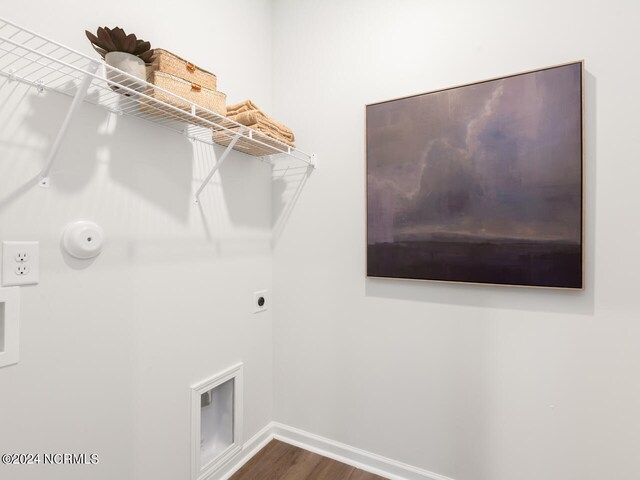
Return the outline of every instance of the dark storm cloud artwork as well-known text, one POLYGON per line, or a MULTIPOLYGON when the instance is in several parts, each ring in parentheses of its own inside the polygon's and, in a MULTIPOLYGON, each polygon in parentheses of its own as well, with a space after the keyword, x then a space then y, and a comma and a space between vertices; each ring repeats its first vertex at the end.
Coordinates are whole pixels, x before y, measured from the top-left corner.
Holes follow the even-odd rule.
POLYGON ((582 62, 366 106, 367 177, 367 276, 581 289, 583 285, 582 224, 583 153, 582 124, 582 62))

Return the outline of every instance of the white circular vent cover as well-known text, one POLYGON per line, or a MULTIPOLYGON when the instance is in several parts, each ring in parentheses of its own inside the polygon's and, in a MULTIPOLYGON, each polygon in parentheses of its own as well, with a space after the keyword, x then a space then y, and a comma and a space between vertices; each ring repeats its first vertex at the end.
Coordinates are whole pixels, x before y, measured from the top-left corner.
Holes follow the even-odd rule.
POLYGON ((90 221, 77 221, 68 225, 64 231, 62 240, 63 246, 66 252, 73 257, 80 259, 88 259, 93 258, 100 254, 102 250, 105 238, 103 229, 95 223, 90 221))

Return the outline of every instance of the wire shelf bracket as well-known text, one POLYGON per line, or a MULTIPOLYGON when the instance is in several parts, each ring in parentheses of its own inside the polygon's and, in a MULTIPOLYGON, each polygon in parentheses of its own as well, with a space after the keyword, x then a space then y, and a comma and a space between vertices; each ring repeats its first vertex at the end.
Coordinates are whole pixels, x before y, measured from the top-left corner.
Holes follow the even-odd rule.
POLYGON ((244 128, 240 128, 235 136, 226 148, 221 156, 196 192, 195 195, 195 202, 199 204, 199 198, 201 193, 206 186, 214 175, 219 169, 244 132, 244 128))
POLYGON ((173 93, 115 68, 98 59, 85 55, 28 30, 0 17, 0 75, 6 77, 9 82, 17 81, 34 87, 39 92, 50 91, 69 96, 72 100, 51 147, 39 176, 39 185, 45 187, 50 184, 49 176, 69 127, 81 103, 89 103, 116 114, 135 117, 205 144, 226 146, 224 152, 195 194, 197 202, 202 191, 229 155, 231 150, 235 150, 273 164, 276 158, 283 156, 303 163, 312 170, 317 166, 317 157, 234 121, 221 114, 211 111, 173 93))

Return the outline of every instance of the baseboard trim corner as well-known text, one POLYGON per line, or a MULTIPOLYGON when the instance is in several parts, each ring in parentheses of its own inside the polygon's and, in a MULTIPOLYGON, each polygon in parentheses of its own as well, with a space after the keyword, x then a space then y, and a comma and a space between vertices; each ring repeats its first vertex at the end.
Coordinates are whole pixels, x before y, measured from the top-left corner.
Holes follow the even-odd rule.
POLYGON ((214 475, 210 480, 227 480, 273 439, 276 439, 377 475, 392 480, 454 480, 454 479, 397 461, 317 435, 276 422, 271 422, 262 429, 244 444, 240 453, 235 456, 214 475))
POLYGON ((279 423, 272 422, 272 436, 276 439, 299 447, 392 480, 454 480, 448 477, 400 462, 363 450, 279 423))

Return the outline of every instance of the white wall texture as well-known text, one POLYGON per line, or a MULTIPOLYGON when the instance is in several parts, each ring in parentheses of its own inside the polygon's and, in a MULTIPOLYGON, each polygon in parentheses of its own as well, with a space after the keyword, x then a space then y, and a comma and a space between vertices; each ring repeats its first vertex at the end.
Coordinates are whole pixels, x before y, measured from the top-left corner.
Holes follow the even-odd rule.
MULTIPOLYGON (((233 155, 205 191, 199 208, 192 195, 214 163, 210 149, 136 119, 119 118, 85 104, 72 125, 51 175, 51 189, 41 189, 30 182, 38 173, 70 100, 50 93, 40 95, 20 84, 7 84, 0 77, 0 240, 39 240, 41 251, 41 284, 22 288, 21 349, 20 364, 0 370, 0 451, 4 453, 99 453, 98 466, 0 466, 1 479, 144 479, 173 480, 190 478, 190 386, 242 360, 245 365, 244 437, 248 439, 272 419, 272 334, 271 311, 252 315, 253 291, 272 288, 270 166, 240 154, 233 155), (107 238, 104 253, 86 268, 63 257, 59 245, 61 232, 68 222, 82 218, 96 221, 104 227, 107 238)), ((34 0, 26 4, 0 0, 1 16, 83 52, 94 55, 83 30, 118 25, 218 73, 220 89, 234 102, 250 97, 266 108, 271 108, 271 2, 264 0, 225 2, 113 1, 108 3, 34 0), (237 52, 253 52, 241 58, 237 52)))
POLYGON ((455 1, 381 0, 321 1, 274 0, 274 106, 277 114, 293 124, 308 150, 317 151, 322 165, 305 187, 276 248, 274 260, 275 420, 459 480, 594 480, 604 478, 631 480, 640 478, 640 468, 635 458, 640 440, 640 307, 637 300, 640 231, 637 220, 637 179, 640 173, 636 144, 640 98, 634 91, 640 67, 633 61, 640 4, 634 1, 521 0, 455 1), (423 283, 406 281, 365 280, 364 104, 581 59, 586 61, 586 291, 578 292, 423 283))
POLYGON ((189 386, 241 360, 245 362, 245 440, 274 420, 460 480, 635 479, 640 476, 635 456, 640 436, 640 308, 635 300, 639 229, 635 221, 635 183, 640 171, 634 143, 639 100, 633 89, 640 70, 632 58, 639 4, 631 1, 505 1, 375 0, 190 2, 91 2, 34 0, 26 6, 0 0, 0 15, 89 54, 82 30, 115 23, 214 70, 231 103, 250 97, 296 129, 302 149, 319 152, 322 167, 307 182, 293 211, 283 207, 282 196, 296 185, 271 184, 269 166, 236 154, 205 192, 201 209, 192 203, 192 193, 212 164, 211 151, 132 119, 116 118, 84 105, 65 142, 48 190, 32 186, 69 100, 13 84, 0 86, 0 240, 40 240, 41 283, 22 289, 21 360, 17 366, 0 369, 0 452, 96 452, 101 464, 91 467, 0 466, 0 479, 186 479, 189 471, 189 386), (578 59, 586 60, 586 240, 587 290, 576 292, 365 280, 364 104, 578 59), (80 218, 96 220, 109 237, 104 253, 86 268, 62 256, 58 237, 67 222, 80 218), (251 291, 274 287, 274 310, 252 316, 251 291), (274 256, 270 244, 272 222, 290 212, 285 229, 279 222, 274 256))

